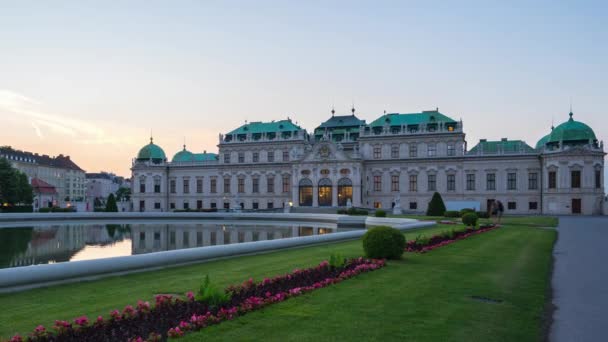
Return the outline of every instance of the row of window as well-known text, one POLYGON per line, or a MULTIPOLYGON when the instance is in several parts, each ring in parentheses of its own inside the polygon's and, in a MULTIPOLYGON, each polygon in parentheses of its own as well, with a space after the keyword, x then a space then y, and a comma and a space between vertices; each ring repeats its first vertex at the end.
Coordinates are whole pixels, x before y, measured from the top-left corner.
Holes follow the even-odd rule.
MULTIPOLYGON (((530 201, 532 202, 528 202, 528 209, 531 210, 538 210, 538 202, 534 201, 530 201)), ((517 210, 517 202, 507 202, 507 210, 517 210)), ((409 202, 409 209, 412 210, 417 210, 418 208, 417 202, 409 202)), ((374 202, 374 208, 378 209, 383 207, 382 206, 382 202, 374 202)))
MULTIPOLYGON (((492 191, 496 189, 496 173, 488 173, 486 176, 486 190, 492 191)), ((517 173, 507 173, 507 190, 517 190, 517 173)), ((437 179, 435 174, 427 174, 427 191, 437 191, 437 179)), ((538 189, 538 173, 529 173, 528 182, 528 190, 534 190, 538 189)), ((409 186, 408 190, 411 192, 418 192, 418 175, 409 175, 409 186)), ((446 179, 447 183, 447 191, 456 191, 456 176, 452 174, 448 174, 446 179)), ((471 191, 475 191, 475 174, 466 174, 466 190, 471 191)), ((400 192, 400 175, 391 175, 391 191, 400 192)), ((373 190, 377 192, 382 191, 382 175, 374 175, 373 180, 373 190)))
MULTIPOLYGON (((275 162, 275 152, 270 150, 267 154, 267 159, 266 161, 270 163, 275 162)), ((288 150, 284 150, 282 153, 282 162, 286 162, 290 161, 290 156, 288 150)), ((227 164, 231 163, 231 152, 223 153, 224 163, 227 164)), ((237 157, 238 163, 245 163, 245 152, 238 152, 237 157)), ((252 163, 256 163, 260 162, 260 156, 259 152, 253 152, 252 157, 252 163)))
MULTIPOLYGON (((437 156, 437 144, 427 144, 427 157, 432 157, 437 156)), ((396 159, 400 157, 400 145, 391 145, 390 158, 396 159)), ((414 158, 418 157, 418 144, 409 143, 409 157, 414 158)), ((373 146, 373 159, 382 159, 382 146, 373 146)), ((447 143, 447 156, 455 156, 456 152, 455 147, 455 143, 447 143)))
MULTIPOLYGON (((275 193, 275 177, 267 177, 266 193, 275 193)), ((286 175, 282 177, 282 192, 286 193, 290 191, 290 175, 286 175)), ((252 178, 252 182, 251 193, 260 193, 260 178, 252 178)), ((184 178, 182 181, 182 194, 190 194, 190 179, 184 178)), ((245 178, 237 178, 237 193, 245 193, 245 178)), ((231 178, 223 178, 223 187, 224 193, 230 193, 231 183, 231 178)), ((217 193, 217 178, 210 178, 209 188, 211 193, 217 193)), ((169 179, 169 192, 173 194, 177 193, 177 183, 175 179, 169 179)), ((154 177, 154 193, 161 193, 161 182, 160 177, 154 177)), ((203 193, 203 178, 196 178, 196 193, 203 193)), ((140 181, 139 193, 145 193, 146 191, 145 178, 141 178, 140 181)))
MULTIPOLYGON (((570 188, 581 188, 581 170, 572 170, 570 173, 570 188)), ((557 171, 549 171, 548 176, 548 189, 557 189, 557 171)), ((597 189, 602 188, 601 179, 601 170, 595 170, 594 179, 594 184, 597 189)))
MULTIPOLYGON (((242 209, 260 209, 260 203, 255 201, 252 204, 251 208, 245 208, 245 203, 240 203, 242 209)), ((203 209, 208 209, 203 207, 203 200, 196 200, 196 209, 200 210, 203 209)), ((266 204, 266 209, 274 209, 274 200, 269 200, 266 204)), ((190 202, 184 201, 181 209, 187 210, 195 208, 190 208, 190 202)), ((162 209, 161 202, 154 202, 154 209, 158 210, 162 209)), ((141 199, 140 204, 140 211, 145 211, 145 201, 141 199)), ((169 208, 172 210, 178 209, 175 202, 170 202, 169 208)), ((209 209, 216 209, 218 208, 217 203, 212 201, 209 209)), ((223 202, 223 209, 230 209, 230 202, 223 202)))

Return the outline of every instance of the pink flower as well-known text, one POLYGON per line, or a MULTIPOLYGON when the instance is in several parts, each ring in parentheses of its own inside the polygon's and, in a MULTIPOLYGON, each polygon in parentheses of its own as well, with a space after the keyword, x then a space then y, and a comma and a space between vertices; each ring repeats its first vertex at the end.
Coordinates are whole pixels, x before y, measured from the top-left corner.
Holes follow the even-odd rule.
POLYGON ((190 291, 186 293, 187 298, 191 301, 194 301, 195 300, 195 296, 193 292, 191 291, 190 291))
POLYGON ((174 327, 176 328, 171 328, 168 332, 168 336, 174 338, 180 337, 184 335, 184 332, 178 327, 174 327))
POLYGON ((23 338, 19 335, 17 335, 19 334, 15 335, 8 341, 11 342, 23 342, 23 338))
POLYGON ((85 326, 89 324, 89 321, 87 317, 86 316, 82 316, 80 317, 75 319, 74 322, 78 325, 82 327, 83 326, 85 326))
POLYGON ((96 324, 103 324, 104 320, 102 316, 98 316, 96 320, 96 324))

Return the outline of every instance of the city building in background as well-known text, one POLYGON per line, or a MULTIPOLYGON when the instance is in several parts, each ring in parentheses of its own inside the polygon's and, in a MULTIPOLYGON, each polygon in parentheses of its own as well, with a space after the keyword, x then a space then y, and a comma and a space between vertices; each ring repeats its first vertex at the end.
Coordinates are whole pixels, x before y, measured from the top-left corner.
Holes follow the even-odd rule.
POLYGON ((159 211, 209 209, 271 209, 288 205, 296 207, 335 208, 341 207, 392 208, 397 206, 410 213, 424 213, 434 192, 439 192, 447 203, 476 203, 479 210, 488 210, 494 201, 501 200, 507 214, 601 214, 604 206, 604 154, 603 144, 588 125, 575 120, 571 112, 565 122, 549 130, 533 147, 523 141, 504 138, 497 141, 480 140, 474 147, 468 148, 462 121, 457 121, 436 110, 408 114, 386 113, 369 123, 356 117, 354 107, 350 115, 335 116, 335 112, 310 135, 290 119, 270 122, 250 122, 219 136, 218 153, 192 153, 184 147, 169 161, 163 149, 152 141, 141 149, 132 163, 132 195, 134 211, 159 211))
POLYGON ((55 188, 57 194, 53 201, 53 205, 62 207, 74 205, 80 203, 84 203, 85 197, 85 171, 67 156, 61 154, 55 157, 14 149, 9 146, 0 147, 0 158, 6 158, 17 169, 27 175, 30 182, 33 186, 32 179, 38 179, 55 188))

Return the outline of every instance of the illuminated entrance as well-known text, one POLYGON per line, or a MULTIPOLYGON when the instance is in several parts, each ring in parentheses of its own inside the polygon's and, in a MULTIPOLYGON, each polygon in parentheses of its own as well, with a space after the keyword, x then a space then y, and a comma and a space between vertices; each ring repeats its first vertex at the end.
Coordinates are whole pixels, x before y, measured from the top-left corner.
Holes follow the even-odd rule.
POLYGON ((332 204, 332 184, 331 180, 327 178, 324 178, 319 181, 318 186, 318 205, 321 206, 331 206, 332 204))
POLYGON ((346 206, 349 199, 352 203, 353 190, 352 189, 352 181, 348 178, 343 178, 338 181, 338 205, 341 206, 346 206))
POLYGON ((302 179, 299 183, 299 206, 312 206, 313 196, 313 184, 311 180, 309 179, 302 179))

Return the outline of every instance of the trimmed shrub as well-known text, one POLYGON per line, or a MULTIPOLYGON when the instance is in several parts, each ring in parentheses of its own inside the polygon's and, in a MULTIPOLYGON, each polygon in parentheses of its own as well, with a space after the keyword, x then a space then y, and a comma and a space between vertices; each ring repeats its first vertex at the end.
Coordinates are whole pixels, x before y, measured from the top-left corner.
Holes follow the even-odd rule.
POLYGON ((386 212, 383 210, 376 210, 375 215, 375 217, 386 217, 386 212))
POLYGON ((347 210, 346 209, 346 214, 351 215, 357 215, 366 216, 370 213, 366 210, 362 209, 357 209, 353 207, 352 207, 347 210))
POLYGON ((479 218, 483 218, 485 219, 489 218, 489 215, 487 211, 480 211, 476 212, 476 213, 479 218))
POLYGON ((382 226, 373 228, 367 231, 363 237, 363 247, 367 256, 371 258, 377 258, 400 259, 403 253, 405 246, 405 237, 399 230, 389 227, 382 226))
POLYGON ((426 214, 428 216, 440 216, 444 214, 446 210, 446 209, 445 205, 441 196, 438 192, 435 192, 430 202, 429 202, 426 214))
POLYGON ((0 207, 0 212, 11 213, 26 213, 33 212, 33 206, 31 205, 13 205, 15 206, 0 207))
POLYGON ((115 197, 113 193, 111 193, 108 197, 105 210, 107 212, 118 212, 118 210, 115 197))
POLYGON ((477 214, 473 212, 468 212, 470 213, 465 213, 462 217, 462 221, 466 226, 475 227, 477 224, 478 218, 477 214))
POLYGON ((444 216, 445 217, 456 218, 460 217, 460 212, 458 211, 445 211, 444 216))
POLYGON ((337 214, 348 214, 347 210, 345 209, 338 209, 337 212, 337 214))

